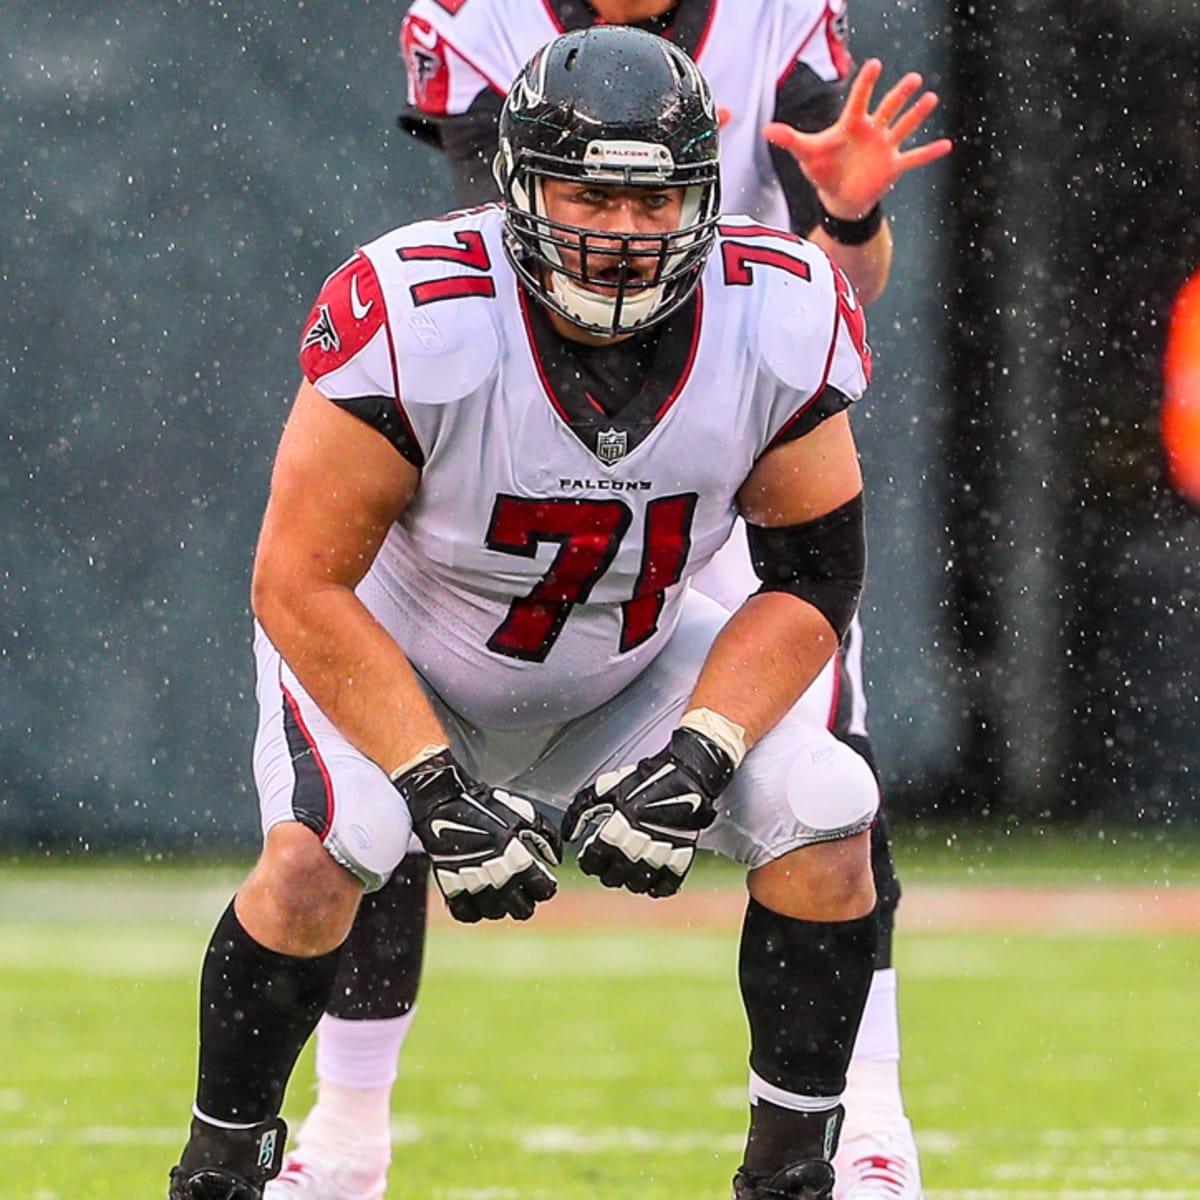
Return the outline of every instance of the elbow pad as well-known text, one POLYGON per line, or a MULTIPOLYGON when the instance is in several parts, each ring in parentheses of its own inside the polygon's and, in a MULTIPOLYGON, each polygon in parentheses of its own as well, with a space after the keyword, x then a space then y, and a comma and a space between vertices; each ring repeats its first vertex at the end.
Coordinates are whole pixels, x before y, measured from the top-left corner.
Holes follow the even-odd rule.
POLYGON ((863 498, 861 492, 853 500, 814 520, 790 526, 766 527, 747 523, 749 548, 755 571, 762 582, 759 592, 784 592, 798 597, 819 610, 838 634, 839 640, 843 638, 857 609, 865 575, 866 553, 863 498))

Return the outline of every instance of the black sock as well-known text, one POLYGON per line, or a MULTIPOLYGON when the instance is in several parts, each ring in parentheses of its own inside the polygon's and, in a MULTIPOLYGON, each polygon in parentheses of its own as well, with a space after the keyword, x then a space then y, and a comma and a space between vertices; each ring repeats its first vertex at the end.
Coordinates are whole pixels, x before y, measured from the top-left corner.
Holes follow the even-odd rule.
MULTIPOLYGON (((743 927, 739 963, 739 980, 750 1029, 752 1070, 764 1081, 791 1093, 812 1097, 838 1097, 845 1088, 845 1075, 870 985, 876 938, 876 914, 844 922, 809 922, 782 916, 750 899, 743 927)), ((746 1166, 756 1170, 776 1169, 800 1158, 824 1157, 829 1114, 802 1113, 756 1103, 746 1166)))
POLYGON ((337 967, 339 951, 311 958, 276 953, 258 944, 240 925, 231 902, 213 932, 202 969, 200 992, 200 1054, 196 1109, 206 1117, 242 1126, 275 1118, 282 1107, 286 1085, 297 1058, 326 1005, 337 967))
POLYGON ((838 1096, 844 1089, 846 1071, 868 993, 873 970, 876 924, 875 912, 854 920, 837 922, 805 922, 773 912, 751 899, 744 919, 739 960, 739 977, 751 1035, 751 1066, 760 1077, 784 1090, 810 1096, 838 1096))
POLYGON ((421 973, 426 930, 429 865, 425 854, 411 854, 406 857, 383 888, 362 898, 351 932, 342 948, 334 987, 327 1011, 338 1018, 353 1020, 388 1019, 407 1014, 415 1004, 421 973))
POLYGON ((747 1142, 741 1170, 752 1176, 770 1176, 786 1166, 805 1160, 818 1159, 831 1160, 837 1147, 845 1111, 842 1105, 815 1113, 801 1112, 780 1107, 762 1099, 751 1105, 747 1142))

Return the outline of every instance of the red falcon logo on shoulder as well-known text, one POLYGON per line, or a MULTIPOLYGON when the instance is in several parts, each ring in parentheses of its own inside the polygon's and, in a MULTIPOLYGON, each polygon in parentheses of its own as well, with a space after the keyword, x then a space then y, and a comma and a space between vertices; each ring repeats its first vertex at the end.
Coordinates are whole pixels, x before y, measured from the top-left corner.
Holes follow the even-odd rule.
POLYGON ((384 323, 385 315, 381 289, 373 266, 362 254, 356 254, 326 280, 309 316, 301 342, 300 360, 305 375, 311 382, 345 364, 367 345, 384 323))
POLYGON ((449 71, 442 37, 427 20, 410 14, 404 18, 401 28, 401 47, 413 92, 415 106, 423 112, 434 116, 446 114, 449 97, 449 71))
POLYGON ((317 347, 326 352, 339 350, 341 343, 327 304, 318 304, 318 318, 308 330, 304 337, 302 344, 302 352, 312 347, 317 347))

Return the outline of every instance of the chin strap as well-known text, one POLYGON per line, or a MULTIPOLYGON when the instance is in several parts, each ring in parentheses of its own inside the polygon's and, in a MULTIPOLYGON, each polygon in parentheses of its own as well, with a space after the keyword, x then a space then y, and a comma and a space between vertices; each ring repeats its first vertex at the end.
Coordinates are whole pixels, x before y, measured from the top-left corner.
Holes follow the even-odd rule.
POLYGON ((551 272, 550 288, 552 296, 570 318, 576 319, 586 326, 603 326, 617 333, 640 326, 652 315, 661 298, 661 287, 626 293, 621 306, 620 322, 614 326, 613 321, 617 300, 590 291, 574 280, 557 272, 551 272))

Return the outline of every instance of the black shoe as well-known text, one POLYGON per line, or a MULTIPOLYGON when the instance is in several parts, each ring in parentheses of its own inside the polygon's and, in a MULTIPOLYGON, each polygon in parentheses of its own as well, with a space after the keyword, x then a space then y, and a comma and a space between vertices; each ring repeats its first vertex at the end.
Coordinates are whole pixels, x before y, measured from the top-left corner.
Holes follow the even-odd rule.
POLYGON ((185 1173, 182 1167, 177 1166, 171 1170, 168 1200, 262 1200, 263 1193, 261 1188, 230 1172, 215 1168, 200 1168, 194 1171, 185 1173))
POLYGON ((831 1200, 835 1176, 831 1164, 823 1159, 808 1159, 789 1165, 772 1176, 739 1170, 733 1180, 733 1200, 831 1200))
POLYGON ((287 1134, 286 1124, 279 1118, 273 1118, 249 1129, 233 1130, 219 1128, 193 1117, 190 1135, 179 1165, 172 1169, 167 1200, 262 1200, 263 1186, 280 1173, 287 1134))

